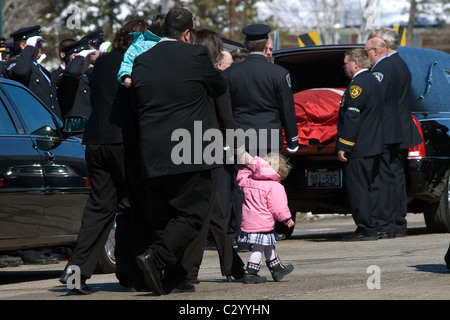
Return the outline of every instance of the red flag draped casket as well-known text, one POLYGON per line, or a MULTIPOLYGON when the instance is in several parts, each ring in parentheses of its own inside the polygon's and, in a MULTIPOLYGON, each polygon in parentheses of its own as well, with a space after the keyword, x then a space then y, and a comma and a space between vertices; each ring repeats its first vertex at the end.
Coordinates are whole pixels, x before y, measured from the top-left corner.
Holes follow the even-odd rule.
POLYGON ((319 88, 300 91, 294 94, 295 109, 300 145, 308 145, 310 140, 315 140, 321 143, 333 139, 337 137, 337 121, 341 98, 345 91, 343 88, 319 88))

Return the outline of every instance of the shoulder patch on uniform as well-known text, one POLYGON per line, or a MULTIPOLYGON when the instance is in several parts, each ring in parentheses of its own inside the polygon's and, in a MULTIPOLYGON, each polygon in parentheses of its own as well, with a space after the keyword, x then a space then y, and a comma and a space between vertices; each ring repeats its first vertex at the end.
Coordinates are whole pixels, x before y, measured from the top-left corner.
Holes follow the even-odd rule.
POLYGON ((353 84, 350 88, 350 94, 351 98, 355 99, 356 98, 361 94, 362 90, 362 88, 358 86, 354 85, 353 84))
POLYGON ((384 77, 384 75, 380 72, 373 72, 373 74, 378 81, 381 82, 382 82, 382 81, 384 77))
POLYGON ((7 67, 7 69, 9 72, 14 66, 15 68, 16 62, 12 63, 7 67))
POLYGON ((291 88, 292 84, 291 83, 291 78, 289 72, 286 76, 286 80, 289 87, 291 88))

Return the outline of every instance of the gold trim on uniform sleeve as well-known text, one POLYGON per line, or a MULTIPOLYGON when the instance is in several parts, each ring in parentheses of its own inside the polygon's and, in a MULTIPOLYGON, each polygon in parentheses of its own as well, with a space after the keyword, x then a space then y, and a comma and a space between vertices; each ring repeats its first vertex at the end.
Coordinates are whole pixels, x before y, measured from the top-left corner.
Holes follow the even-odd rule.
POLYGON ((339 142, 340 142, 346 145, 351 146, 353 147, 355 144, 354 142, 348 141, 344 139, 340 138, 339 137, 339 142))

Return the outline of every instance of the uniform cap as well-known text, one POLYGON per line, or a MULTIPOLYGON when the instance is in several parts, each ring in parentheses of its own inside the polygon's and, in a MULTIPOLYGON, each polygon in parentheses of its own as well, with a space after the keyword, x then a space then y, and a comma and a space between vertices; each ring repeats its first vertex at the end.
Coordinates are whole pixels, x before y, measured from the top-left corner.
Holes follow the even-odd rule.
POLYGON ((264 39, 268 39, 269 38, 268 33, 272 32, 271 31, 271 29, 268 25, 262 24, 254 24, 252 25, 246 26, 242 31, 246 36, 245 41, 252 41, 264 39))
POLYGON ((78 53, 84 50, 88 50, 89 48, 89 40, 84 38, 80 39, 82 40, 74 41, 65 46, 61 51, 65 53, 67 55, 65 56, 70 55, 74 53, 78 53))
POLYGON ((14 42, 25 40, 33 36, 40 36, 40 31, 41 27, 38 25, 35 26, 27 27, 20 29, 16 31, 10 35, 14 42))
POLYGON ((103 30, 98 30, 93 32, 92 32, 83 37, 83 39, 88 39, 89 43, 89 44, 93 45, 100 46, 100 44, 104 42, 103 35, 104 37, 104 33, 103 30))

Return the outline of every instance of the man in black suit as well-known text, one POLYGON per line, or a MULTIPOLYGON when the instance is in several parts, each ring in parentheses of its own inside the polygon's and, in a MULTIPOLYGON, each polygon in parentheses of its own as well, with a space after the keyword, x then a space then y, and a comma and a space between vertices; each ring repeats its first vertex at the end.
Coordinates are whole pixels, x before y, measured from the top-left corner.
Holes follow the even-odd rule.
POLYGON ((180 266, 184 249, 199 233, 210 204, 211 175, 210 170, 218 165, 206 163, 203 155, 205 143, 202 139, 204 131, 212 127, 208 100, 208 96, 216 97, 225 93, 227 88, 226 81, 211 63, 206 47, 190 44, 195 28, 192 13, 185 9, 176 8, 169 11, 165 17, 162 40, 150 50, 137 57, 133 69, 132 79, 139 115, 140 145, 140 156, 146 187, 149 215, 154 228, 155 239, 143 254, 137 257, 138 265, 144 273, 145 280, 150 289, 156 293, 170 292, 175 288, 190 291, 194 290, 194 286, 183 282, 186 278, 186 271, 180 266), (182 142, 186 148, 180 150, 182 142))
POLYGON ((352 211, 352 216, 357 227, 356 231, 352 234, 344 236, 342 239, 346 241, 377 240, 377 221, 379 181, 379 168, 381 156, 384 147, 383 140, 383 112, 384 94, 379 83, 369 70, 370 64, 367 53, 362 49, 355 49, 345 53, 344 66, 347 76, 352 79, 344 94, 338 116, 338 140, 336 146, 339 160, 347 163, 346 170, 347 187, 352 211))
POLYGON ((404 141, 401 123, 401 119, 399 107, 400 95, 400 78, 395 66, 387 56, 388 51, 387 44, 380 38, 375 37, 368 40, 365 45, 365 49, 368 53, 370 62, 372 67, 371 71, 377 79, 381 85, 385 96, 383 124, 384 128, 384 150, 382 157, 380 168, 380 208, 378 216, 378 237, 383 239, 395 237, 395 203, 399 200, 395 198, 396 192, 395 168, 397 168, 401 159, 399 152, 399 146, 404 141))
POLYGON ((410 98, 411 94, 411 74, 407 65, 397 52, 399 42, 398 37, 398 31, 388 28, 383 28, 376 30, 375 36, 379 37, 385 41, 388 47, 388 56, 390 60, 395 67, 400 77, 400 93, 399 108, 401 120, 401 124, 404 140, 400 145, 400 160, 394 163, 398 165, 395 167, 396 191, 395 200, 396 206, 396 226, 395 233, 396 237, 407 236, 407 224, 406 217, 407 211, 406 190, 404 164, 406 160, 408 149, 417 145, 423 141, 422 137, 417 127, 414 123, 412 118, 410 98))
MULTIPOLYGON (((86 285, 86 280, 91 277, 110 233, 114 218, 116 218, 115 246, 116 275, 121 285, 139 289, 139 280, 135 256, 131 257, 137 246, 142 244, 137 244, 137 234, 141 235, 142 222, 136 223, 139 208, 136 188, 141 188, 139 166, 134 145, 136 138, 136 117, 131 107, 131 92, 117 81, 117 75, 125 53, 131 41, 127 36, 132 32, 144 32, 148 28, 132 20, 123 26, 114 39, 113 50, 109 53, 101 55, 97 60, 91 77, 92 111, 84 131, 83 142, 86 146, 86 161, 88 166, 91 191, 84 210, 82 224, 78 234, 77 244, 59 280, 65 284, 72 272, 71 266, 79 266, 81 274, 81 287, 73 289, 77 294, 91 294, 91 288, 86 285)), ((86 45, 82 46, 76 43, 65 51, 70 55, 88 49, 88 41, 82 41, 86 45)), ((139 240, 145 243, 145 235, 139 240)))
POLYGON ((9 78, 21 83, 27 87, 43 101, 45 105, 51 109, 61 119, 61 113, 58 101, 55 87, 51 83, 51 73, 38 63, 37 61, 41 56, 42 43, 43 39, 40 35, 40 25, 30 27, 26 27, 16 31, 10 35, 13 39, 15 48, 14 51, 19 55, 13 60, 8 63, 6 72, 9 78))

